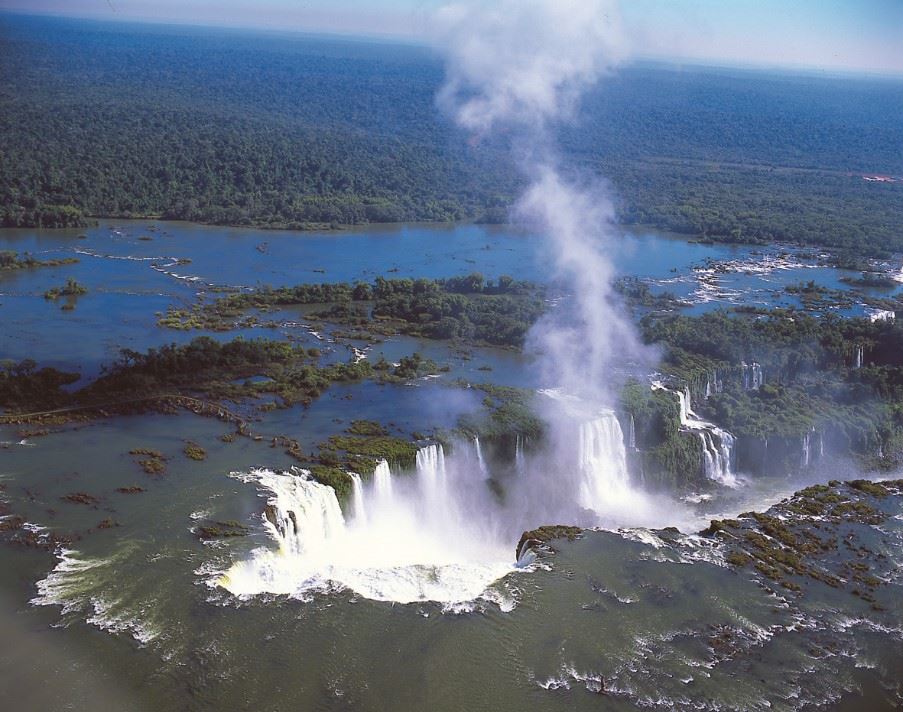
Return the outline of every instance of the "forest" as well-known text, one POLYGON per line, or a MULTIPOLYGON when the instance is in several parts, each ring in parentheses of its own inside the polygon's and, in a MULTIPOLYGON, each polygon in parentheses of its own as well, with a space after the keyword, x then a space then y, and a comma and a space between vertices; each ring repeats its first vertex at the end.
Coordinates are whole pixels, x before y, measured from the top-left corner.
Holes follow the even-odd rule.
MULTIPOLYGON (((433 98, 442 81, 441 63, 426 48, 312 37, 103 23, 0 14, 0 205, 2 226, 81 226, 96 217, 156 217, 222 224, 309 229, 395 221, 503 220, 523 181, 501 144, 460 134, 438 111, 433 98)), ((627 66, 590 93, 577 119, 558 137, 565 153, 587 173, 609 181, 620 219, 720 241, 797 242, 880 256, 903 249, 903 183, 866 182, 863 174, 903 175, 903 130, 897 118, 903 111, 899 82, 878 78, 843 78, 635 64, 627 66)))
MULTIPOLYGON (((690 389, 696 409, 736 436, 757 439, 798 439, 815 430, 829 433, 835 446, 870 457, 873 467, 894 467, 903 457, 903 326, 896 320, 841 319, 830 315, 817 318, 797 312, 774 310, 768 314, 751 316, 718 311, 695 317, 675 315, 649 315, 642 320, 645 340, 666 346, 662 370, 690 389), (755 389, 744 379, 745 369, 755 362, 764 372, 764 384, 755 389)), ((674 423, 670 409, 662 418, 660 406, 644 422, 653 422, 654 439, 665 441, 674 423)), ((644 402, 632 396, 635 412, 653 405, 648 395, 644 402)))
POLYGON ((261 312, 290 306, 319 305, 319 309, 306 317, 354 327, 359 338, 372 338, 374 334, 400 333, 437 339, 459 339, 467 342, 512 347, 522 346, 528 330, 546 309, 543 299, 544 290, 538 285, 503 275, 496 280, 486 280, 480 272, 464 276, 438 280, 377 278, 372 284, 361 282, 353 285, 348 283, 303 284, 292 287, 264 288, 227 295, 208 303, 196 305, 193 309, 171 309, 157 320, 160 325, 168 328, 228 330, 240 325, 259 324, 261 312))

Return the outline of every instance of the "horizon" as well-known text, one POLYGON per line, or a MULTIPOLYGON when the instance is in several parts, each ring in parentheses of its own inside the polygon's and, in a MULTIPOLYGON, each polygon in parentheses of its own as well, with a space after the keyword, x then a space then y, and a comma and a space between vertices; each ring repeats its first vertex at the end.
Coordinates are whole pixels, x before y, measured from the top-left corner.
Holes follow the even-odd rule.
MULTIPOLYGON (((282 28, 185 22, 157 19, 143 19, 119 17, 98 17, 50 12, 37 12, 0 7, 0 18, 5 15, 40 20, 57 20, 123 27, 135 31, 144 29, 157 31, 226 32, 238 35, 308 39, 318 39, 414 48, 432 51, 433 47, 424 39, 411 37, 297 28, 282 28)), ((775 75, 806 76, 833 79, 853 78, 903 81, 903 70, 885 70, 797 64, 782 64, 724 59, 674 56, 649 53, 633 55, 624 62, 621 68, 644 67, 672 71, 698 70, 764 73, 775 75)))
MULTIPOLYGON (((862 13, 856 17, 870 31, 848 32, 851 11, 843 0, 824 3, 834 8, 817 17, 822 32, 805 37, 795 33, 791 22, 778 23, 772 36, 762 35, 755 45, 746 40, 738 52, 728 53, 723 47, 739 40, 730 34, 738 30, 728 23, 762 23, 764 15, 746 15, 722 11, 709 7, 709 15, 699 13, 712 3, 708 0, 677 0, 690 15, 679 19, 685 25, 670 32, 661 26, 677 19, 676 5, 658 0, 639 0, 622 8, 624 32, 631 49, 628 61, 730 69, 812 73, 824 75, 903 78, 903 53, 893 41, 892 29, 896 15, 903 23, 903 4, 887 0, 869 0, 861 5, 875 6, 875 14, 862 13), (838 43, 838 33, 859 42, 844 47, 838 43), (696 38, 688 35, 686 23, 695 23, 696 38), (788 49, 791 45, 803 48, 795 54, 788 49), (782 32, 788 42, 776 42, 782 32)), ((241 0, 231 0, 232 7, 217 18, 205 15, 196 8, 179 13, 175 6, 153 15, 140 12, 144 0, 130 0, 127 8, 122 1, 80 0, 58 8, 59 0, 0 0, 0 14, 90 21, 110 24, 239 31, 238 32, 328 37, 412 46, 430 47, 428 23, 434 9, 444 3, 433 0, 367 0, 367 6, 380 7, 382 12, 363 11, 354 23, 349 21, 350 8, 323 12, 321 0, 305 3, 303 7, 286 8, 286 0, 267 0, 276 20, 260 21, 263 8, 253 18, 241 18, 241 0), (402 13, 397 6, 416 6, 402 13)), ((738 4, 749 4, 749 0, 739 0, 738 4)))

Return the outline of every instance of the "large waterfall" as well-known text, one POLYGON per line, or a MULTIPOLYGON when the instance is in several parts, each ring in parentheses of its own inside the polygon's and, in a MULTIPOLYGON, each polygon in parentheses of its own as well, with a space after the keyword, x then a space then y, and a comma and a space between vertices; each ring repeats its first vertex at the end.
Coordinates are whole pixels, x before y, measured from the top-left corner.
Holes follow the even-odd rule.
POLYGON ((267 501, 262 521, 272 543, 259 546, 219 577, 215 583, 240 596, 268 593, 304 597, 313 592, 346 587, 367 598, 403 602, 430 600, 452 605, 484 596, 494 581, 516 569, 514 548, 522 532, 545 524, 564 522, 586 526, 648 524, 656 518, 647 498, 630 485, 623 432, 613 411, 596 409, 554 392, 547 403, 553 413, 548 444, 539 453, 527 453, 519 439, 516 444, 516 468, 501 467, 496 475, 478 440, 459 443, 449 456, 441 444, 432 444, 418 450, 414 472, 394 471, 382 460, 369 478, 350 473, 350 491, 344 516, 334 489, 316 482, 303 470, 284 473, 260 470, 236 476, 256 484, 267 501))
POLYGON ((416 473, 395 476, 382 461, 371 480, 353 488, 349 518, 344 518, 334 490, 312 480, 305 472, 276 473, 268 470, 256 470, 243 478, 256 481, 267 500, 263 521, 269 537, 278 545, 276 550, 267 544, 251 552, 247 559, 233 565, 215 582, 239 597, 270 592, 304 598, 313 592, 346 587, 369 599, 405 602, 428 600, 451 604, 479 598, 493 582, 514 569, 513 543, 498 537, 478 519, 463 518, 454 499, 447 493, 443 449, 437 445, 419 451, 416 473))
POLYGON ((703 460, 703 470, 706 477, 730 487, 737 487, 738 481, 733 471, 734 448, 735 440, 732 434, 714 424, 700 418, 692 409, 690 389, 678 390, 668 388, 660 382, 656 381, 652 385, 653 390, 663 390, 675 394, 679 401, 681 426, 683 430, 697 435, 701 443, 703 460))

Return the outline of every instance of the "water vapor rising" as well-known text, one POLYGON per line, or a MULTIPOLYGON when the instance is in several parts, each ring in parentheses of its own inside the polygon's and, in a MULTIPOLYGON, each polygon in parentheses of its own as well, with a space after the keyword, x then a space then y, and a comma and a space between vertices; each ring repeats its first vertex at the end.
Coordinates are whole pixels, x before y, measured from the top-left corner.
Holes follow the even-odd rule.
POLYGON ((437 12, 435 40, 446 58, 447 80, 438 97, 440 105, 450 113, 463 128, 485 133, 501 124, 519 125, 532 129, 543 129, 549 122, 570 115, 583 91, 619 62, 625 55, 617 5, 613 0, 498 0, 494 2, 472 2, 449 4, 437 12))
POLYGON ((640 352, 633 329, 612 298, 613 266, 608 254, 617 235, 611 202, 600 181, 574 179, 572 170, 565 174, 557 157, 553 135, 556 125, 575 116, 581 94, 626 57, 617 4, 614 0, 501 0, 488 4, 472 2, 447 6, 438 12, 436 38, 447 62, 447 80, 437 101, 464 128, 481 135, 500 130, 514 139, 516 161, 530 184, 514 210, 514 219, 547 236, 550 264, 558 281, 573 295, 573 309, 544 318, 532 330, 528 345, 542 354, 546 381, 595 404, 607 401, 612 362, 640 352))

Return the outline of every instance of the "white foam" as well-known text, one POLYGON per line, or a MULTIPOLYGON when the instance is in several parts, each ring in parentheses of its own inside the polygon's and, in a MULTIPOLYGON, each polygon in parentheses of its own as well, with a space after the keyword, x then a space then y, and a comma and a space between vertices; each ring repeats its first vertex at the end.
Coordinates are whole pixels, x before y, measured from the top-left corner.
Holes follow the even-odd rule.
POLYGON ((449 604, 475 600, 483 595, 491 583, 515 570, 513 548, 489 540, 455 513, 445 496, 444 465, 439 465, 441 448, 435 446, 423 457, 416 477, 409 479, 405 488, 394 482, 388 487, 384 466, 379 479, 362 487, 367 517, 345 522, 333 489, 317 483, 302 473, 277 473, 262 469, 250 473, 267 494, 272 518, 263 520, 269 534, 280 548, 261 547, 212 582, 243 598, 263 593, 282 594, 304 599, 314 592, 347 588, 368 599, 408 603, 426 600, 449 604))

